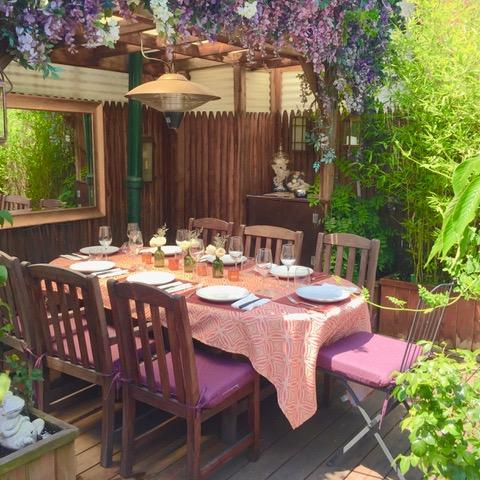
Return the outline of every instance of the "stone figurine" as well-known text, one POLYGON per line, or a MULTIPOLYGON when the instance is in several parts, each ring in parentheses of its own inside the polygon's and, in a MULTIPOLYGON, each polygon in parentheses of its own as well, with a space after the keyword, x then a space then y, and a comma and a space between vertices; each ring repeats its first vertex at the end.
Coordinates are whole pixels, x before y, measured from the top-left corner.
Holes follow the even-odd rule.
POLYGON ((38 439, 45 426, 44 420, 38 419, 31 421, 29 417, 21 414, 25 405, 25 401, 21 398, 9 391, 5 395, 3 402, 0 407, 0 443, 2 446, 12 450, 17 450, 31 444, 35 443, 38 439))
POLYGON ((287 190, 285 186, 286 179, 287 179, 290 173, 288 168, 288 164, 289 160, 287 156, 283 150, 281 145, 279 149, 275 155, 273 161, 272 168, 275 172, 275 176, 273 180, 275 192, 286 192, 287 190))
POLYGON ((307 192, 310 186, 305 180, 305 176, 304 172, 298 171, 294 171, 289 179, 288 184, 287 182, 287 187, 290 192, 303 191, 307 192))

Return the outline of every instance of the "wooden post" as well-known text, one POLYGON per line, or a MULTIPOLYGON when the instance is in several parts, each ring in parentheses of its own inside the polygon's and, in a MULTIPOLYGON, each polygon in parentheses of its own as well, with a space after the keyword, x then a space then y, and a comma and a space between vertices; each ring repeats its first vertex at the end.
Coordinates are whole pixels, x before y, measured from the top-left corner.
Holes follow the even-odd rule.
MULTIPOLYGON (((128 105, 127 161, 127 178, 126 182, 127 190, 127 212, 128 222, 140 223, 141 199, 141 193, 143 186, 141 156, 142 111, 142 107, 141 103, 135 100, 129 100, 128 105)), ((141 53, 134 53, 129 55, 129 90, 139 85, 142 79, 142 67, 143 61, 141 53)))
POLYGON ((236 114, 246 112, 246 76, 245 65, 238 63, 233 66, 234 80, 234 110, 236 114))
POLYGON ((270 73, 270 110, 273 114, 281 111, 282 95, 282 71, 279 69, 273 69, 270 73))

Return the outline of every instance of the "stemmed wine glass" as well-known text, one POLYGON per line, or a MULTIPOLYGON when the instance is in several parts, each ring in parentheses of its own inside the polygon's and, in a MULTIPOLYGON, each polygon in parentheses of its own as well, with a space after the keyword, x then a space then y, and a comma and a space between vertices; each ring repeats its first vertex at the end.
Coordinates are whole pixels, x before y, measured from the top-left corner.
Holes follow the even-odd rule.
POLYGON ((233 236, 229 238, 229 243, 228 252, 232 259, 233 258, 235 266, 235 271, 237 268, 237 264, 238 260, 240 260, 243 254, 243 241, 242 237, 238 236, 233 236))
POLYGON ((263 275, 267 275, 271 268, 272 268, 273 260, 272 252, 270 248, 260 248, 257 252, 255 260, 256 261, 256 265, 260 270, 263 275))
POLYGON ((188 235, 189 231, 186 229, 178 229, 176 233, 176 242, 177 246, 181 247, 182 243, 188 240, 188 235))
POLYGON ((192 240, 190 248, 190 253, 194 259, 197 263, 200 261, 204 254, 205 250, 204 244, 202 239, 196 239, 192 240))
POLYGON ((107 257, 107 247, 111 245, 112 241, 112 235, 110 226, 100 226, 99 229, 99 242, 102 247, 103 247, 104 254, 103 256, 105 260, 107 257))
POLYGON ((290 267, 294 265, 296 260, 295 259, 295 249, 293 244, 287 243, 282 246, 280 259, 281 259, 282 264, 286 266, 287 272, 287 282, 290 282, 290 267))
POLYGON ((128 223, 127 230, 127 235, 129 240, 128 243, 128 247, 131 255, 132 253, 133 255, 134 246, 138 235, 139 229, 139 224, 137 223, 131 222, 133 223, 128 223))

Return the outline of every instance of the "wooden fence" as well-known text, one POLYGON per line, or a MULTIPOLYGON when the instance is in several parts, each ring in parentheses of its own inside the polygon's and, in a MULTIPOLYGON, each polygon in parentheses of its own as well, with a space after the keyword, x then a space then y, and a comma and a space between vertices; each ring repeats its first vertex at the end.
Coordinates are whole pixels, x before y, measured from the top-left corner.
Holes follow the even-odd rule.
MULTIPOLYGON (((162 113, 146 108, 143 118, 143 134, 153 140, 153 180, 144 184, 142 196, 142 216, 141 227, 146 241, 165 221, 171 230, 171 235, 179 227, 185 226, 189 217, 215 216, 239 223, 245 221, 245 198, 247 194, 262 194, 272 191, 273 172, 271 168, 272 158, 281 143, 290 156, 292 169, 306 171, 311 176, 311 166, 316 155, 309 147, 295 152, 292 148, 291 124, 296 114, 247 113, 243 114, 223 113, 187 113, 181 126, 177 131, 167 129, 162 113)), ((104 109, 105 123, 106 198, 107 212, 106 218, 93 220, 44 225, 0 231, 0 249, 29 261, 49 261, 60 253, 76 251, 82 246, 98 243, 98 227, 102 224, 112 225, 114 244, 119 245, 126 240, 127 208, 126 204, 127 154, 127 107, 120 104, 106 104, 104 109)))

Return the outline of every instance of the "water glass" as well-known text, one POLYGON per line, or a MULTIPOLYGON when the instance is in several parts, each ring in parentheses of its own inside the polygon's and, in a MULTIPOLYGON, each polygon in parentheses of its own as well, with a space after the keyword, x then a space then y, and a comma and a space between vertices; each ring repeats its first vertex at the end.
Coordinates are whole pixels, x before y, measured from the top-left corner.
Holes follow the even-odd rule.
POLYGON ((311 279, 310 268, 303 266, 293 266, 292 271, 294 277, 294 281, 295 289, 306 286, 311 285, 311 279))
POLYGON ((262 275, 266 276, 272 267, 273 263, 273 259, 272 252, 270 248, 261 248, 257 251, 255 260, 258 270, 262 275))
POLYGON ((229 238, 228 252, 229 254, 234 261, 235 265, 235 271, 237 268, 237 264, 240 259, 241 261, 241 258, 243 254, 243 241, 242 237, 238 236, 233 236, 229 238))
POLYGON ((107 247, 111 245, 112 241, 112 237, 111 228, 108 226, 100 226, 99 229, 99 242, 102 247, 103 247, 104 251, 104 256, 106 259, 107 255, 107 247))
POLYGON ((290 269, 295 263, 295 248, 293 244, 287 243, 282 246, 280 258, 283 265, 285 265, 287 269, 287 281, 290 282, 290 269))

